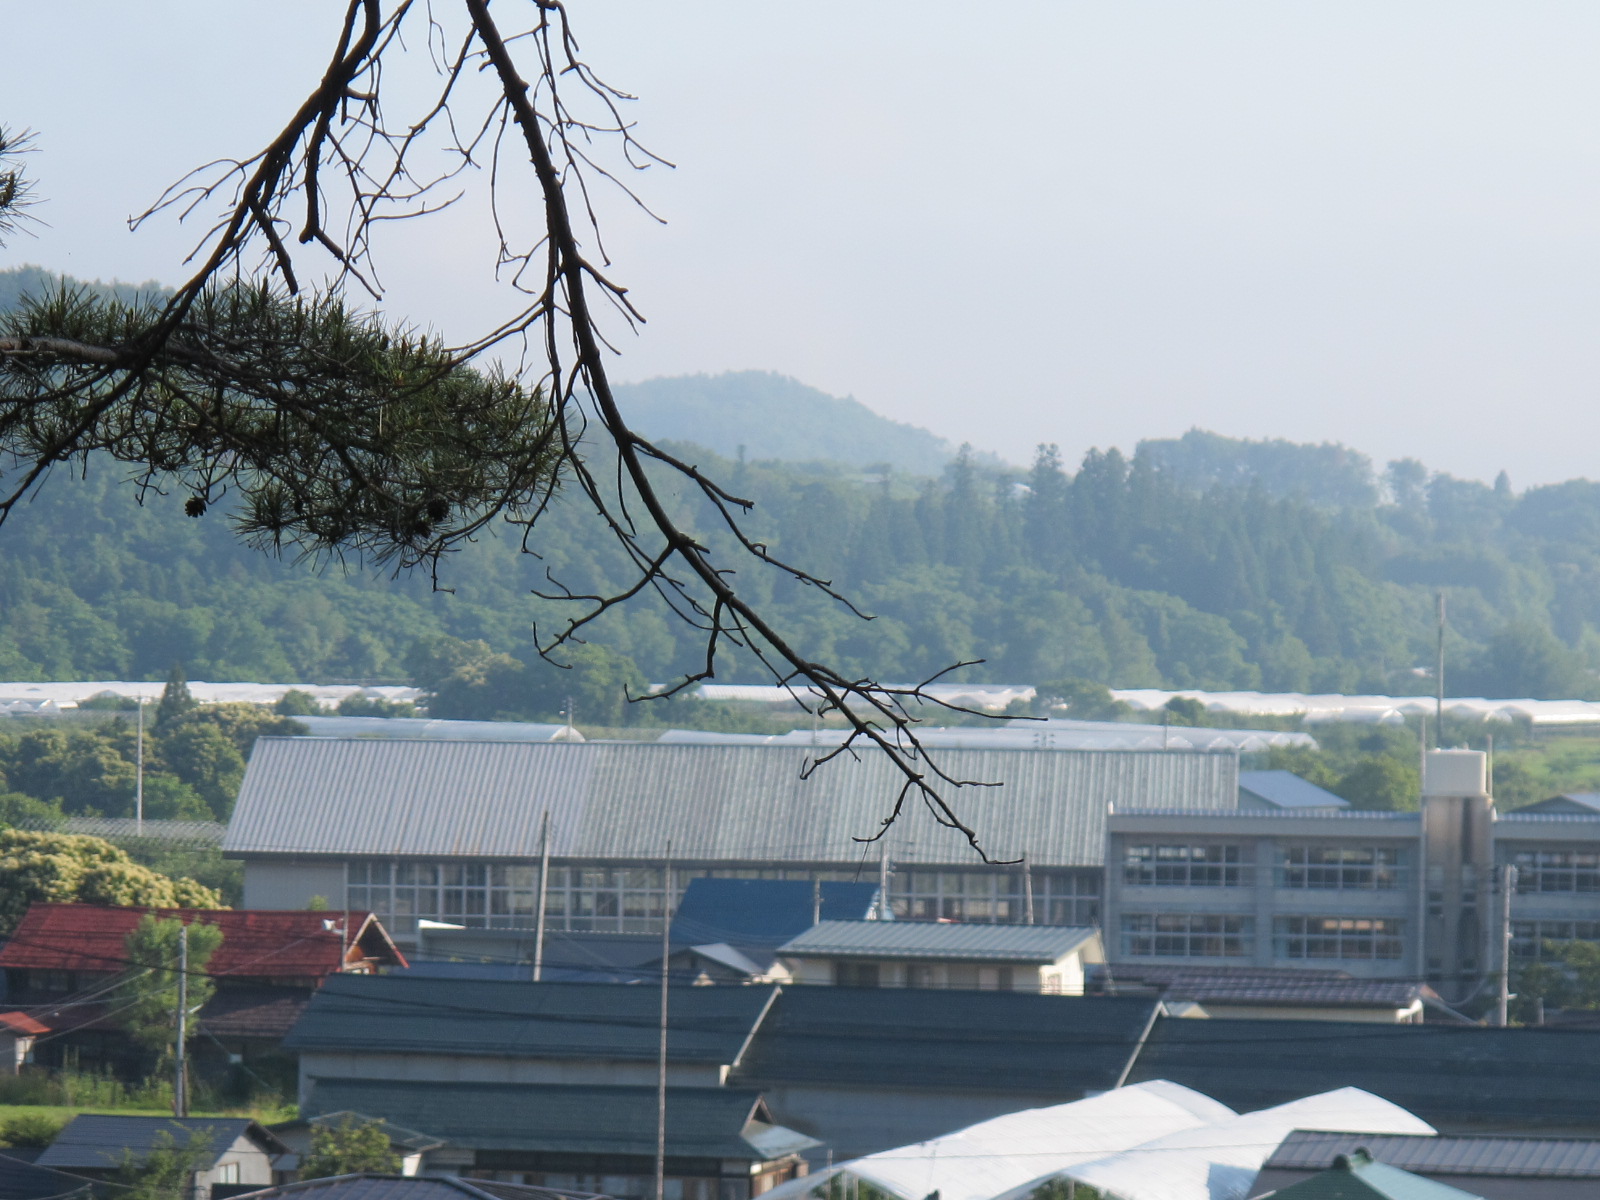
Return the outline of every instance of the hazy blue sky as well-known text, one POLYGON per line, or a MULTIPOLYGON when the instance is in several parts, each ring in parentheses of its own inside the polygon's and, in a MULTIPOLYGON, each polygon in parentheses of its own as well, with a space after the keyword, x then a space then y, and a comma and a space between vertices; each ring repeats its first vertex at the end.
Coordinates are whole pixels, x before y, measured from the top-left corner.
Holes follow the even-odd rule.
MULTIPOLYGON (((669 226, 620 220, 611 249, 651 324, 617 362, 618 377, 768 368, 1023 462, 1037 441, 1058 441, 1067 455, 1199 426, 1238 436, 1344 441, 1380 459, 1413 454, 1436 468, 1487 479, 1503 466, 1518 486, 1599 472, 1595 397, 1600 358, 1600 7, 1590 2, 1140 2, 964 4, 878 0, 778 5, 752 0, 571 0, 590 60, 641 100, 632 108, 646 142, 679 166, 638 180, 669 226)), ((122 221, 189 165, 262 142, 319 75, 341 3, 77 3, 7 5, 0 120, 38 130, 42 150, 34 162, 50 226, 1 254, 86 276, 175 279, 191 234, 165 223, 130 236, 122 221)), ((500 310, 467 214, 429 234, 395 234, 391 308, 463 335, 500 310)))

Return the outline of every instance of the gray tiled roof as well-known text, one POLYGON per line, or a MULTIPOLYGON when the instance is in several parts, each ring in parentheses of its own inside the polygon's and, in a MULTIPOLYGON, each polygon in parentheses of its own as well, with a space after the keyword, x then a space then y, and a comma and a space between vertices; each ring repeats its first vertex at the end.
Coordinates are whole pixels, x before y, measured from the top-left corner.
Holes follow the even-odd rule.
POLYGON ((68 1170, 103 1170, 119 1168, 128 1156, 138 1163, 166 1139, 181 1147, 200 1139, 219 1157, 240 1137, 250 1132, 262 1141, 265 1148, 284 1149, 270 1133, 249 1118, 199 1117, 181 1118, 156 1116, 77 1114, 36 1161, 37 1165, 68 1170))
POLYGON ((1434 1125, 1446 1129, 1515 1119, 1517 1126, 1600 1126, 1600 1031, 1286 1020, 1196 1020, 1159 1018, 1129 1077, 1129 1083, 1163 1078, 1198 1090, 1240 1111, 1257 1109, 1345 1086, 1360 1087, 1407 1109, 1434 1125))
MULTIPOLYGON (((244 855, 266 854, 463 856, 530 859, 538 854, 541 813, 551 811, 552 853, 559 858, 659 859, 669 840, 679 861, 860 861, 861 847, 853 838, 877 832, 902 784, 883 755, 842 756, 802 781, 801 771, 815 752, 808 747, 670 745, 646 743, 553 744, 264 738, 256 743, 223 848, 244 855)), ((949 798, 996 858, 1026 856, 1035 867, 1100 865, 1107 804, 1229 811, 1237 805, 1237 759, 1229 753, 1110 751, 951 750, 937 752, 939 766, 956 778, 1004 785, 947 789, 949 798)), ((886 838, 888 855, 897 863, 968 862, 973 856, 963 837, 912 805, 886 838)))
POLYGON ((1335 1007, 1350 1006, 1377 1006, 1408 1007, 1422 995, 1422 986, 1414 981, 1354 978, 1343 972, 1276 968, 1186 966, 1120 963, 1104 971, 1114 985, 1137 984, 1161 990, 1164 998, 1219 1004, 1291 1004, 1335 1007))
POLYGON ((1426 1136, 1310 1131, 1296 1131, 1290 1134, 1266 1162, 1264 1169, 1319 1170, 1327 1168, 1336 1156, 1363 1146, 1376 1159, 1408 1171, 1437 1175, 1477 1175, 1503 1177, 1576 1178, 1600 1180, 1600 1139, 1485 1136, 1426 1136))
MULTIPOLYGON (((487 980, 381 976, 335 975, 318 990, 283 1045, 293 1051, 324 1050, 621 1059, 654 1061, 657 1054, 658 991, 612 984, 506 982, 487 980)), ((672 990, 669 1003, 669 1053, 676 1062, 734 1063, 771 998, 771 987, 685 987, 672 990)))
POLYGON ((1024 1093, 1065 1100, 1114 1087, 1155 1007, 1154 999, 1077 997, 998 992, 796 986, 784 988, 733 1076, 739 1083, 762 1088, 821 1082, 831 1085, 1024 1093))
MULTIPOLYGON (((656 1142, 657 1096, 655 1087, 626 1087, 339 1079, 316 1079, 305 1110, 311 1113, 351 1108, 403 1125, 426 1124, 452 1145, 471 1149, 652 1156, 656 1142)), ((757 1092, 733 1088, 669 1088, 667 1095, 667 1154, 671 1157, 707 1157, 759 1160, 782 1156, 772 1150, 779 1139, 796 1152, 818 1143, 793 1132, 786 1140, 774 1137, 757 1092), (761 1149, 746 1139, 746 1133, 761 1135, 761 1149)))
POLYGON ((927 959, 1021 962, 1044 964, 1053 963, 1098 934, 1094 929, 1041 926, 861 920, 857 921, 823 921, 779 947, 779 953, 810 956, 927 959))

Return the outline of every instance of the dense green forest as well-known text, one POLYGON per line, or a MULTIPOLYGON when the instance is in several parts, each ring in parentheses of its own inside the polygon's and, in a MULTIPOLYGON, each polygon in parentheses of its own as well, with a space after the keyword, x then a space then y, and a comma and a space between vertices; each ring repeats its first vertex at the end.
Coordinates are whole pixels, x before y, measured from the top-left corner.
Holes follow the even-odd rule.
MULTIPOLYGON (((1409 459, 1378 473, 1359 452, 1193 435, 1091 454, 1071 467, 1046 447, 1029 470, 1008 469, 961 453, 935 478, 825 464, 726 459, 692 445, 677 448, 756 505, 747 527, 778 554, 828 579, 878 619, 864 623, 815 590, 742 567, 743 586, 815 657, 893 681, 923 678, 958 660, 984 659, 966 678, 1031 684, 1078 677, 1111 685, 1412 692, 1430 691, 1435 591, 1448 594, 1451 693, 1559 697, 1597 694, 1600 638, 1600 486, 1581 480, 1517 493, 1503 477, 1492 486, 1433 473, 1409 459)), ((586 721, 623 721, 618 683, 666 682, 703 662, 703 639, 646 596, 606 617, 567 673, 539 661, 534 639, 560 619, 559 605, 532 597, 556 581, 584 593, 626 580, 625 559, 576 499, 563 499, 538 527, 523 554, 514 530, 470 547, 445 563, 439 576, 394 579, 347 564, 278 562, 236 545, 221 509, 191 520, 181 495, 135 494, 116 465, 91 461, 82 472, 57 471, 0 530, 0 679, 163 678, 179 662, 192 678, 425 683, 459 715, 553 716, 573 693, 586 721)), ((678 496, 710 543, 728 545, 713 514, 678 496)), ((758 664, 731 656, 717 673, 729 682, 761 679, 758 664)), ((821 418, 798 407, 786 417, 799 428, 821 418)))

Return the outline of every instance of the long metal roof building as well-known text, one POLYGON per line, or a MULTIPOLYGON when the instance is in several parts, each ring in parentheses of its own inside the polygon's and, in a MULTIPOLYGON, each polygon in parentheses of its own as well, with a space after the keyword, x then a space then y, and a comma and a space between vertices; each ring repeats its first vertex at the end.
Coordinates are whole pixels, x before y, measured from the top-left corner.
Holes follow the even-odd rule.
MULTIPOLYGON (((889 761, 875 751, 839 757, 803 780, 801 773, 817 752, 810 747, 633 743, 514 743, 263 737, 254 748, 223 850, 239 856, 397 856, 529 859, 538 855, 542 812, 550 811, 553 856, 570 859, 658 859, 669 839, 679 861, 856 862, 866 849, 855 839, 878 832, 904 782, 889 761)), ((1237 759, 1233 753, 1168 751, 952 750, 934 751, 936 764, 953 778, 998 786, 946 787, 944 793, 995 860, 1022 856, 1036 867, 1100 866, 1108 806, 1218 811, 1237 807, 1237 759)), ((903 865, 971 862, 972 854, 960 832, 939 826, 920 803, 909 803, 885 841, 892 861, 903 865)))

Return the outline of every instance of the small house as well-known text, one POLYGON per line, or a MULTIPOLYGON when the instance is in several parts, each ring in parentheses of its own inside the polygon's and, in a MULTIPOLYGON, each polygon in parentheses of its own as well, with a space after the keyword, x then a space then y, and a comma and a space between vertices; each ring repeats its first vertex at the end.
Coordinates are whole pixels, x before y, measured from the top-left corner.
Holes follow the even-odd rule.
POLYGON ((273 1160, 288 1148, 261 1124, 246 1118, 179 1118, 159 1116, 80 1114, 74 1117, 36 1160, 36 1165, 101 1180, 112 1180, 126 1167, 144 1165, 153 1153, 167 1147, 192 1150, 197 1154, 191 1187, 185 1193, 194 1200, 219 1200, 273 1184, 273 1160))
POLYGON ((49 1031, 49 1026, 20 1011, 0 1013, 0 1074, 18 1074, 22 1066, 30 1059, 35 1039, 49 1031))
MULTIPOLYGON (((658 1095, 653 1086, 544 1085, 344 1079, 318 1079, 303 1110, 313 1115, 349 1109, 371 1114, 406 1128, 426 1125, 447 1143, 425 1153, 421 1173, 458 1175, 579 1192, 605 1192, 622 1200, 647 1200, 654 1195, 654 1157, 657 1143, 658 1095)), ((688 1200, 751 1200, 778 1184, 807 1173, 803 1154, 820 1143, 774 1122, 758 1092, 725 1087, 667 1088, 665 1107, 665 1170, 672 1195, 688 1200)))
POLYGON ((1099 931, 1089 928, 896 921, 823 921, 779 947, 778 953, 797 983, 857 987, 972 989, 1082 995, 1085 990, 1086 967, 1105 963, 1099 931))

